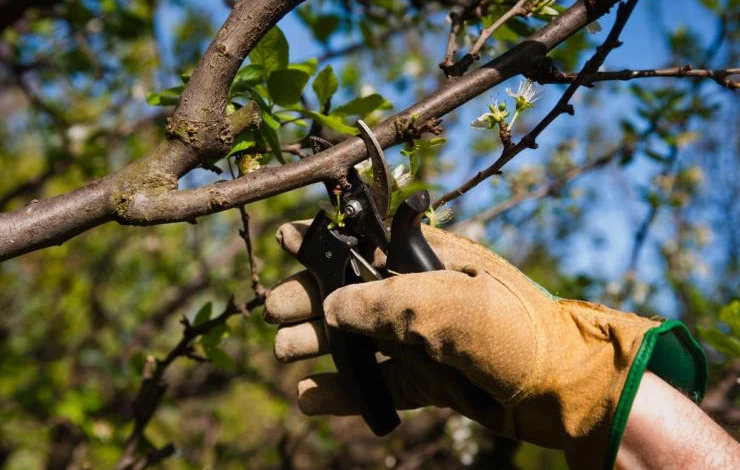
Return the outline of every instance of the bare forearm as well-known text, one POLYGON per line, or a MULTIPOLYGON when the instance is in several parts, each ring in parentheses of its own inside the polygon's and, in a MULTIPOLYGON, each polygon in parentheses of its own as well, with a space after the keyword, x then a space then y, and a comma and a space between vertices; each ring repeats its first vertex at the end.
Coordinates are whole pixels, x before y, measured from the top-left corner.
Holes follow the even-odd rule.
POLYGON ((650 373, 646 373, 642 380, 631 411, 617 458, 617 468, 632 469, 717 469, 740 468, 740 445, 708 416, 685 396, 658 377, 650 373))

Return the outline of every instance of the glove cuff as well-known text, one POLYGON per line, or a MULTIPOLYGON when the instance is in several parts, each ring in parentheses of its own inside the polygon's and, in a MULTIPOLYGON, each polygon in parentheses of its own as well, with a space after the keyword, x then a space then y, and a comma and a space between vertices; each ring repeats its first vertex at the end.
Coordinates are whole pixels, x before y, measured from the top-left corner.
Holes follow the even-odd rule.
POLYGON ((682 322, 674 320, 668 320, 647 331, 630 369, 624 386, 618 401, 609 432, 607 450, 603 461, 605 469, 613 469, 617 454, 632 405, 644 372, 648 370, 660 377, 675 388, 681 391, 698 404, 703 398, 706 389, 707 373, 707 362, 702 348, 690 334, 682 322))

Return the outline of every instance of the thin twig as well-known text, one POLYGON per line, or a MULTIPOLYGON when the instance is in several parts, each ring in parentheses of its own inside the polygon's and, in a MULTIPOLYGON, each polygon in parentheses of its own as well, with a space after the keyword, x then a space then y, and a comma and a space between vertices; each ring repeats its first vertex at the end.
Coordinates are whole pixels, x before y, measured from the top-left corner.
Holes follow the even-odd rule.
MULTIPOLYGON (((523 16, 529 13, 527 6, 529 0, 519 0, 513 7, 508 10, 490 26, 482 30, 477 40, 469 50, 460 60, 455 63, 452 62, 455 50, 455 38, 466 17, 462 15, 450 14, 450 18, 452 22, 446 53, 445 60, 440 66, 447 76, 459 76, 465 73, 472 63, 480 58, 479 52, 491 35, 509 20, 515 16, 523 16)), ((465 11, 466 15, 470 16, 469 12, 465 11)), ((478 8, 480 2, 476 2, 478 8)))
POLYGON ((583 85, 585 76, 596 72, 611 51, 621 45, 619 37, 635 5, 638 0, 629 0, 625 3, 620 3, 615 22, 609 34, 602 45, 598 47, 595 53, 586 63, 576 78, 570 85, 549 113, 526 135, 517 144, 505 145, 501 155, 493 164, 481 171, 457 188, 448 192, 434 202, 431 206, 435 209, 461 196, 492 175, 500 173, 502 167, 526 148, 537 149, 536 139, 542 131, 550 125, 561 114, 574 114, 573 106, 568 103, 578 88, 583 85))
MULTIPOLYGON (((242 225, 242 227, 239 231, 239 236, 243 239, 247 253, 249 262, 249 267, 252 289, 258 297, 265 297, 267 293, 267 289, 261 284, 258 271, 257 270, 257 260, 255 255, 249 229, 250 217, 246 210, 245 205, 240 205, 238 208, 242 225)), ((229 160, 228 163, 231 175, 234 180, 237 176, 233 168, 231 160, 229 160)))
MULTIPOLYGON (((368 49, 368 43, 364 40, 359 41, 334 50, 328 50, 317 58, 317 62, 320 64, 336 58, 345 56, 357 52, 363 51, 368 49)), ((407 31, 411 25, 409 22, 404 22, 389 29, 378 36, 373 38, 372 42, 379 44, 382 44, 399 34, 407 31)))
MULTIPOLYGON (((167 386, 162 380, 167 367, 173 363, 178 357, 189 357, 193 355, 192 342, 197 337, 207 333, 217 326, 224 324, 227 319, 236 314, 242 314, 250 312, 264 303, 265 297, 257 295, 244 306, 236 305, 232 296, 221 314, 196 326, 191 324, 184 316, 181 322, 184 328, 183 336, 174 348, 162 360, 151 357, 147 360, 141 384, 132 404, 132 412, 134 419, 134 424, 124 447, 124 451, 116 466, 117 470, 132 470, 142 468, 142 457, 136 457, 138 447, 143 437, 145 429, 157 409, 166 390, 167 386)), ((153 452, 153 456, 163 455, 168 446, 153 452)), ((144 462, 149 462, 148 457, 144 456, 144 462)))
POLYGON ((470 49, 468 55, 478 58, 480 49, 482 48, 489 37, 507 21, 515 16, 521 15, 525 15, 529 12, 524 5, 530 0, 519 0, 514 6, 507 11, 491 25, 483 30, 476 41, 470 49))
POLYGON ((625 150, 623 145, 600 157, 575 168, 570 169, 562 175, 553 179, 534 190, 520 193, 504 201, 477 214, 473 217, 464 221, 459 222, 451 227, 452 230, 458 230, 473 224, 484 224, 506 212, 525 201, 530 200, 538 200, 555 194, 573 180, 586 173, 606 165, 619 155, 625 150))
POLYGON ((309 156, 306 152, 303 151, 302 147, 300 142, 296 143, 288 144, 281 146, 281 152, 289 153, 293 155, 298 156, 301 160, 309 156))
MULTIPOLYGON (((584 85, 589 85, 596 82, 619 80, 624 81, 641 78, 654 77, 671 77, 710 78, 722 86, 733 90, 740 87, 740 83, 735 80, 731 80, 729 77, 740 74, 740 68, 716 69, 693 69, 691 65, 686 65, 655 69, 630 70, 612 71, 605 71, 593 73, 584 77, 585 82, 584 85)), ((578 74, 573 73, 557 73, 557 75, 545 76, 537 76, 538 83, 569 83, 575 80, 578 74)))
POLYGON ((482 2, 479 0, 469 2, 459 13, 454 11, 449 13, 450 25, 450 33, 449 31, 444 61, 438 65, 444 72, 446 76, 458 76, 463 74, 469 65, 469 63, 460 69, 462 60, 454 63, 454 55, 456 51, 456 42, 459 32, 466 20, 481 17, 481 6, 482 2))

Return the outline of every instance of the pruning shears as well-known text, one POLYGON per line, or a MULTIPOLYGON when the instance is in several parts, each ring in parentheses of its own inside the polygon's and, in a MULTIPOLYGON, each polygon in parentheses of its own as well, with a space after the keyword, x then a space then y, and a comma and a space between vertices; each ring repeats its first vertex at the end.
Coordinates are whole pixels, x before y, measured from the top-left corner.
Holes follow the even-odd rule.
MULTIPOLYGON (((332 215, 323 210, 316 215, 305 236, 298 253, 298 260, 307 267, 316 279, 323 299, 337 289, 349 284, 381 279, 383 275, 372 266, 373 253, 379 248, 387 255, 387 269, 389 273, 408 273, 445 269, 424 238, 420 228, 421 220, 430 203, 429 193, 424 190, 416 192, 402 202, 392 218, 390 233, 386 225, 391 205, 392 178, 380 144, 368 126, 361 119, 358 124, 370 158, 372 169, 372 183, 364 182, 355 168, 350 168, 344 181, 332 180, 324 181, 336 213, 332 215)), ((385 384, 375 354, 377 349, 370 338, 325 325, 333 359, 346 392, 352 397, 369 427, 378 437, 390 433, 400 422, 385 384)))

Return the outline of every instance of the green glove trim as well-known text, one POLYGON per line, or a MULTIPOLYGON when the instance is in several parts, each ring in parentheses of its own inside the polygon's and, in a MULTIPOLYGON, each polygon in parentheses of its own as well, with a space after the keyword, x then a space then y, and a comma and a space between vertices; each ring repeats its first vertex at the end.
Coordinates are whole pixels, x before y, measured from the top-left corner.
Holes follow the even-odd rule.
POLYGON ((698 403, 702 400, 706 389, 707 365, 703 350, 697 341, 692 337, 683 323, 675 320, 667 320, 647 332, 628 374, 626 382, 618 402, 610 431, 608 445, 604 463, 605 470, 613 468, 630 411, 642 377, 646 369, 651 371, 698 403))

